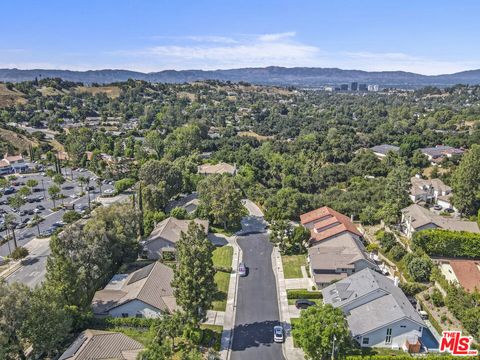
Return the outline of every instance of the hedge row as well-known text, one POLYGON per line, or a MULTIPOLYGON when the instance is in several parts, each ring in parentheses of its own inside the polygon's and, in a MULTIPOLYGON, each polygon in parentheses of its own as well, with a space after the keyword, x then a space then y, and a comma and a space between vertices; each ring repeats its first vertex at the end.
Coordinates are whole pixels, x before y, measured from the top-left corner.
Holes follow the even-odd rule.
POLYGON ((216 266, 214 266, 214 269, 219 272, 223 272, 230 273, 232 272, 232 267, 216 266))
POLYGON ((321 292, 319 291, 298 290, 297 290, 288 290, 287 293, 287 298, 290 299, 321 299, 323 296, 321 292))
POLYGON ((151 318, 138 318, 134 317, 120 318, 107 317, 103 318, 91 318, 89 327, 97 328, 120 327, 144 328, 148 328, 155 323, 159 321, 159 319, 151 318))
POLYGON ((435 229, 425 230, 414 233, 412 241, 414 247, 418 247, 424 250, 428 254, 432 256, 463 257, 470 258, 476 258, 480 257, 480 234, 475 233, 454 231, 435 229))

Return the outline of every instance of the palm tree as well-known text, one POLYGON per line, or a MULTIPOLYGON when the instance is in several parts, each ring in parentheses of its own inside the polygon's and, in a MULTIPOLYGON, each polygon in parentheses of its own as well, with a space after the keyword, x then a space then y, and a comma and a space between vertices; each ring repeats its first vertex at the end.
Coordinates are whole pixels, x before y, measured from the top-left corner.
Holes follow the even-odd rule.
POLYGON ((14 243, 14 248, 15 250, 18 246, 17 243, 14 228, 15 230, 15 225, 14 227, 16 216, 11 213, 9 213, 5 215, 5 224, 6 228, 10 230, 12 234, 12 236, 14 243))
POLYGON ((37 214, 35 214, 32 218, 32 222, 35 226, 36 224, 38 235, 40 235, 40 231, 39 224, 42 218, 37 214))

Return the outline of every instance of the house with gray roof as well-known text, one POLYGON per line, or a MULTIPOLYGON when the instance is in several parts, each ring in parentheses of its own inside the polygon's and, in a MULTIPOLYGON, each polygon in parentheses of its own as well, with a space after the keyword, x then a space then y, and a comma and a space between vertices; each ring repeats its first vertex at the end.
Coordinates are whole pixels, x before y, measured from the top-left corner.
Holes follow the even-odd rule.
POLYGON ((391 145, 387 144, 382 144, 380 145, 374 146, 369 149, 377 156, 377 157, 381 159, 385 157, 390 152, 398 153, 400 149, 398 146, 391 145))
POLYGON ((103 360, 107 359, 112 360, 135 360, 140 353, 144 350, 144 346, 137 341, 121 333, 88 329, 82 332, 61 356, 58 360, 103 360))
POLYGON ((95 316, 102 317, 108 316, 115 317, 134 317, 157 318, 166 313, 171 313, 177 309, 177 306, 171 283, 173 279, 173 271, 170 267, 159 262, 155 262, 129 274, 118 274, 114 276, 104 289, 96 292, 92 301, 92 308, 95 316))
POLYGON ((208 220, 195 219, 193 220, 181 220, 173 217, 169 217, 158 224, 156 226, 148 238, 140 244, 143 246, 143 253, 145 257, 156 260, 162 258, 164 252, 174 252, 176 248, 176 244, 180 239, 182 232, 186 233, 189 225, 192 221, 204 228, 205 234, 208 234, 209 224, 208 220))
POLYGON ((422 336, 425 325, 420 315, 414 308, 396 282, 373 270, 367 268, 327 287, 322 290, 324 302, 342 310, 345 314, 352 337, 363 347, 382 347, 398 349, 407 348, 413 344, 418 344, 422 336))
POLYGON ((434 147, 424 148, 420 149, 421 153, 425 155, 432 164, 432 165, 436 165, 440 163, 443 159, 448 158, 457 158, 463 155, 464 151, 461 149, 455 148, 448 146, 441 145, 437 145, 434 147))
POLYGON ((423 230, 436 228, 454 231, 463 231, 476 233, 480 233, 480 229, 478 223, 473 221, 467 221, 451 217, 438 215, 435 213, 417 204, 413 204, 401 210, 401 222, 400 226, 401 230, 408 238, 412 237, 414 232, 423 230))
POLYGON ((447 185, 441 180, 436 178, 434 179, 425 179, 421 178, 421 176, 417 174, 417 175, 411 178, 410 199, 415 203, 432 203, 437 204, 445 208, 452 208, 451 200, 451 196, 453 195, 451 187, 447 185))

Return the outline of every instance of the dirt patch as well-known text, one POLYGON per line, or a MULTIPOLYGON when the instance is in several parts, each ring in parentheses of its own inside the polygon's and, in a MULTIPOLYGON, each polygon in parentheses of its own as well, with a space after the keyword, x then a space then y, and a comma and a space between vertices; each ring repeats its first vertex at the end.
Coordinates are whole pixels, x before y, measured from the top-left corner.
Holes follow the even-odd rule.
POLYGON ((247 137, 253 137, 260 141, 264 141, 269 140, 275 138, 272 136, 266 136, 260 135, 252 131, 244 131, 238 133, 238 136, 247 137))
POLYGON ((25 136, 14 132, 10 130, 0 129, 0 140, 9 144, 14 148, 20 152, 28 151, 30 146, 38 146, 39 144, 35 141, 30 140, 25 136))
POLYGON ((8 89, 5 84, 0 84, 0 108, 5 107, 12 106, 19 103, 22 104, 26 103, 28 101, 24 98, 24 94, 20 92, 8 89))
POLYGON ((79 86, 74 90, 78 93, 88 93, 93 95, 105 93, 109 98, 115 98, 119 97, 121 93, 121 89, 117 86, 109 86, 93 87, 79 86))

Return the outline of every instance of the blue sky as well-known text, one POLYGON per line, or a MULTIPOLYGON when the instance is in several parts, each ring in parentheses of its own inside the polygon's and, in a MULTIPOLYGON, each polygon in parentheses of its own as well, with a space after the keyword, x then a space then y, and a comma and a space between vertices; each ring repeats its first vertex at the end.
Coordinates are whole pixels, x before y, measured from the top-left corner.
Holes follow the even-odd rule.
POLYGON ((16 0, 0 2, 0 67, 68 69, 77 70, 119 68, 149 72, 170 69, 211 69, 268 66, 311 66, 369 70, 402 70, 430 74, 448 73, 480 68, 480 1, 454 0, 311 0, 190 0, 136 0, 67 0, 59 1, 16 0))

